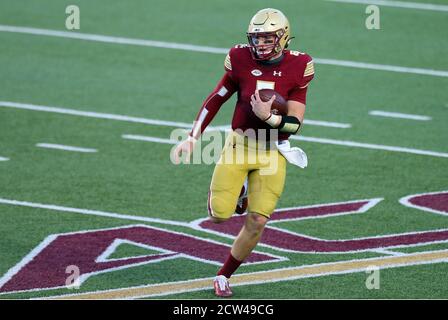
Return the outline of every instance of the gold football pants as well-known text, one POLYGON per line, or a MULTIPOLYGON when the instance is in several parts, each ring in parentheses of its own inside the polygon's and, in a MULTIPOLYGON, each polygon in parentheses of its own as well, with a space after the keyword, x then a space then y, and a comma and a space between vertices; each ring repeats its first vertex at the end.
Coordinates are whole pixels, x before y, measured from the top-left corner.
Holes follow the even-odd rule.
POLYGON ((227 138, 219 160, 215 167, 211 183, 208 202, 208 208, 210 216, 222 219, 227 219, 232 216, 235 210, 240 193, 246 177, 248 177, 248 212, 257 213, 269 218, 276 206, 278 200, 282 193, 284 186, 286 170, 286 159, 275 148, 271 149, 262 143, 258 143, 253 139, 241 135, 235 132, 231 132, 227 138))

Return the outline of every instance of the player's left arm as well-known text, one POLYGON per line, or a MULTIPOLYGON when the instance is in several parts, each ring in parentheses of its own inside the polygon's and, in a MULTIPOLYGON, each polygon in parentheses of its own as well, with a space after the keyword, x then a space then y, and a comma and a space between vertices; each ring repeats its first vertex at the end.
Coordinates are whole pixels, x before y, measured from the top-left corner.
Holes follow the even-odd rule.
POLYGON ((313 61, 311 57, 307 55, 303 70, 300 75, 297 85, 291 90, 288 96, 287 107, 288 105, 288 112, 287 116, 282 119, 282 122, 279 127, 281 131, 293 134, 297 134, 300 128, 303 123, 305 114, 306 106, 306 99, 308 87, 311 81, 314 77, 314 65, 313 61))
POLYGON ((298 122, 303 123, 306 107, 307 106, 303 103, 293 100, 288 100, 287 102, 288 110, 288 114, 286 115, 295 117, 300 121, 298 122))

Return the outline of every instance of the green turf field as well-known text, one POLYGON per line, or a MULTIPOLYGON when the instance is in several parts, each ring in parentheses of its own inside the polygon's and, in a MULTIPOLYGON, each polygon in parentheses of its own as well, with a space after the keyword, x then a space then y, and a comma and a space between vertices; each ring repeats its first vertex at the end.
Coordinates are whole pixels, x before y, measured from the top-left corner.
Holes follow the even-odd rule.
MULTIPOLYGON (((50 242, 52 235, 139 225, 146 225, 219 244, 232 245, 231 237, 195 227, 191 222, 207 217, 207 196, 213 165, 172 165, 169 156, 172 144, 123 139, 122 134, 169 139, 172 131, 192 122, 204 99, 222 76, 225 53, 201 52, 134 44, 140 39, 225 49, 246 41, 245 31, 252 15, 261 8, 274 6, 288 15, 295 37, 291 49, 307 52, 316 60, 316 75, 308 91, 306 119, 336 124, 347 124, 346 128, 306 123, 300 134, 303 138, 292 142, 308 153, 309 165, 304 171, 289 165, 284 193, 277 208, 301 207, 362 200, 383 199, 364 212, 314 219, 276 222, 273 226, 286 232, 328 241, 359 240, 397 235, 413 235, 408 244, 397 246, 383 245, 363 250, 349 250, 330 253, 289 251, 270 245, 257 246, 257 253, 283 258, 274 262, 243 265, 237 270, 234 290, 235 298, 249 299, 322 298, 448 298, 447 274, 448 270, 448 52, 448 4, 446 0, 417 0, 421 3, 439 5, 433 10, 380 6, 381 30, 368 30, 365 26, 365 4, 310 0, 292 1, 199 1, 38 0, 24 1, 2 0, 0 7, 0 298, 28 298, 93 293, 95 298, 109 298, 96 291, 130 288, 121 298, 181 299, 214 298, 211 285, 190 287, 198 279, 214 277, 219 265, 188 258, 184 256, 105 271, 88 277, 78 289, 42 285, 50 282, 52 275, 30 268, 28 278, 18 278, 50 242), (392 261, 380 271, 380 289, 367 289, 365 266, 353 267, 348 262, 371 261, 392 261), (66 7, 73 4, 80 8, 80 30, 65 29, 66 7), (129 39, 128 44, 70 38, 70 33, 92 34, 129 39), (398 201, 404 197, 435 192, 422 209, 406 206, 398 201), (267 272, 283 268, 301 270, 312 265, 315 274, 283 276, 280 271, 271 277, 267 272), (426 121, 370 115, 372 110, 423 116, 426 121), (38 147, 42 143, 89 148, 97 152, 76 152, 38 147), (345 266, 343 271, 323 271, 322 267, 340 264, 345 266), (350 68, 346 62, 369 64, 350 68), (51 31, 63 31, 59 36, 50 36, 51 31), (160 292, 149 291, 159 284, 160 292), (148 291, 132 291, 140 286, 148 291), (438 235, 423 235, 436 230, 438 235)), ((160 254, 163 244, 144 247, 124 242, 109 253, 109 263, 122 261, 126 258, 160 254)), ((222 108, 212 126, 229 125, 235 101, 233 97, 222 108)), ((63 256, 73 248, 65 245, 56 256, 63 256)), ((54 260, 45 260, 46 269, 52 269, 54 260)))

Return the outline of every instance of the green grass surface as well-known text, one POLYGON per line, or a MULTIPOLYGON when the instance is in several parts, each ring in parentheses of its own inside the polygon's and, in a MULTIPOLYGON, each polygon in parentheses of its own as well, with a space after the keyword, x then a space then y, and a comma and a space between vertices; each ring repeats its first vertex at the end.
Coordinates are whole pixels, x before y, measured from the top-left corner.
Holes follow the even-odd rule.
MULTIPOLYGON (((168 138, 173 128, 0 107, 0 156, 11 159, 0 163, 0 198, 187 222, 206 217, 207 194, 213 169, 212 165, 174 166, 169 160, 170 145, 121 139, 122 134, 136 134, 168 138), (96 154, 84 154, 37 148, 35 144, 44 142, 99 149, 96 154)), ((0 100, 190 123, 204 99, 223 73, 223 55, 0 32, 0 100)), ((310 163, 305 171, 289 166, 285 191, 277 207, 300 206, 380 197, 385 199, 366 213, 321 219, 277 223, 276 227, 324 239, 345 239, 448 228, 448 217, 402 206, 397 200, 407 195, 448 189, 448 158, 294 141, 307 152, 310 163)), ((448 153, 448 78, 316 64, 316 77, 309 90, 306 119, 351 123, 349 130, 306 125, 300 134, 307 136, 444 152, 448 153), (431 121, 417 121, 369 116, 368 112, 375 109, 431 116, 431 121)), ((247 22, 256 10, 273 5, 271 1, 115 1, 7 1, 0 2, 0 25, 6 25, 65 30, 65 6, 76 3, 81 9, 81 32, 229 48, 244 41, 247 22)), ((381 31, 370 31, 364 28, 364 5, 335 3, 324 1, 276 1, 275 6, 287 13, 297 38, 291 48, 309 52, 313 57, 448 71, 447 12, 381 7, 381 31)), ((364 273, 337 275, 260 285, 241 286, 235 289, 239 298, 448 298, 446 283, 447 263, 382 270, 381 290, 366 290, 364 273)), ((112 227, 137 223, 132 221, 0 204, 0 277, 9 270, 50 234, 112 227)), ((214 276, 218 267, 186 259, 175 259, 99 275, 88 279, 79 292, 109 289, 214 276)), ((285 253, 271 248, 259 247, 260 251, 288 257, 289 261, 240 267, 241 273, 312 264, 382 256, 373 252, 330 254, 285 253)), ((231 244, 230 239, 187 228, 153 224, 161 227, 231 244)), ((235 97, 223 106, 213 125, 229 124, 233 111, 235 97)), ((26 298, 74 292, 64 289, 2 296, 9 298, 26 298)), ((133 246, 122 246, 113 258, 153 253, 133 246)), ((391 249, 403 253, 446 249, 446 244, 391 249)), ((170 295, 164 298, 213 298, 211 291, 170 295)))

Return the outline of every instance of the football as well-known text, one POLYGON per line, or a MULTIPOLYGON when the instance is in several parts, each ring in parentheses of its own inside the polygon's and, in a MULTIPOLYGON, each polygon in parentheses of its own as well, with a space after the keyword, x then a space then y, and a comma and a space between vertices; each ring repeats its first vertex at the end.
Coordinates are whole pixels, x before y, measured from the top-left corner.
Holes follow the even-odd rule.
POLYGON ((260 99, 265 102, 270 100, 273 95, 277 96, 276 97, 272 104, 271 109, 272 113, 274 114, 283 115, 287 115, 288 110, 286 100, 278 93, 274 90, 270 89, 260 89, 259 92, 260 99))

